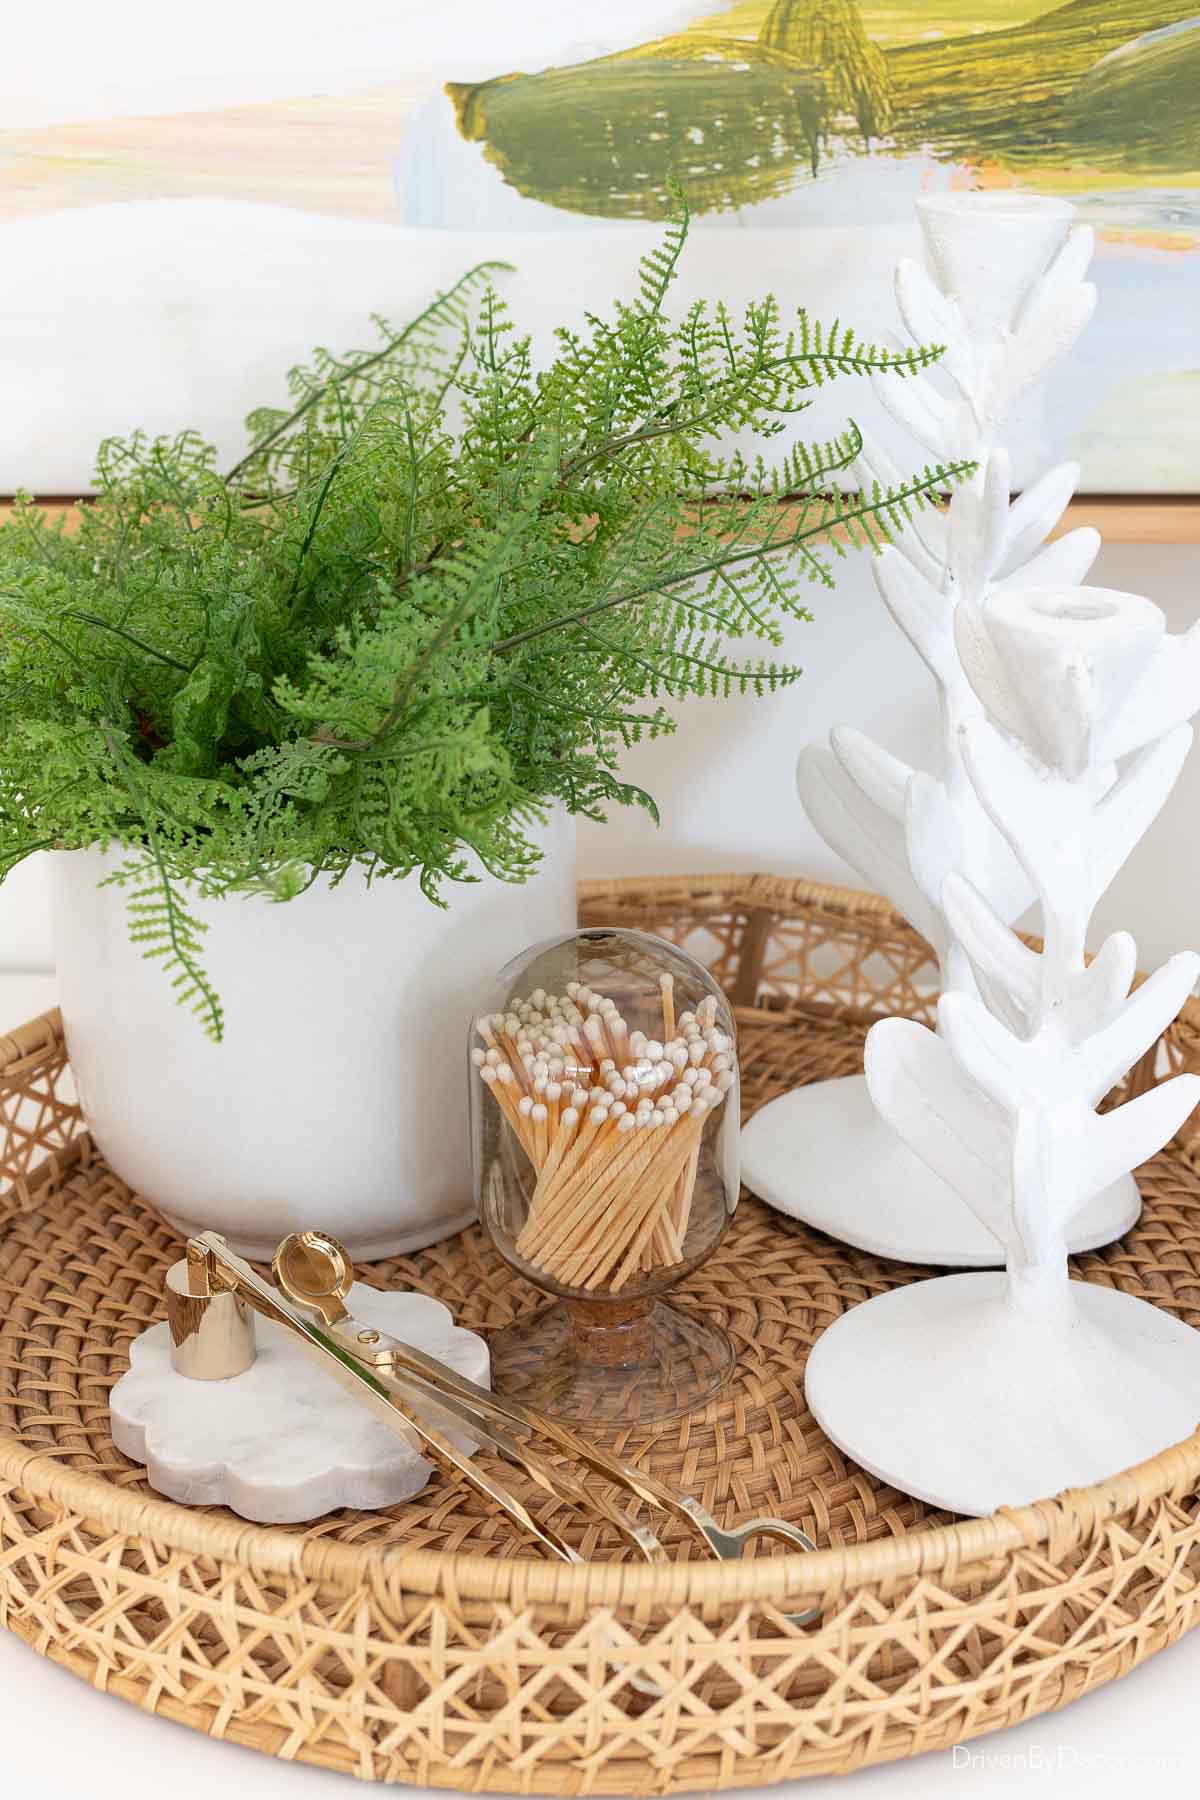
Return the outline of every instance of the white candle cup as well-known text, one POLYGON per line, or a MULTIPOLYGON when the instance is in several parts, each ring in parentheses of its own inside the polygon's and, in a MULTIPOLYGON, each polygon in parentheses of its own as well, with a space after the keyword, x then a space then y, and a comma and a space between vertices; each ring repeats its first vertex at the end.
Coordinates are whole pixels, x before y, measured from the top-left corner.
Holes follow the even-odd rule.
POLYGON ((982 611, 984 644, 975 630, 975 655, 963 657, 974 689, 991 717, 1024 742, 1040 761, 1074 781, 1090 767, 1096 740, 1121 707, 1160 643, 1165 623, 1161 610, 1145 597, 1119 591, 1087 586, 1062 589, 995 589, 982 611))
POLYGON ((1023 300, 1065 243, 1075 214, 1069 202, 1045 196, 1005 192, 957 192, 920 196, 915 205, 930 266, 943 293, 957 301, 971 338, 980 348, 996 335, 1011 332, 1023 300))

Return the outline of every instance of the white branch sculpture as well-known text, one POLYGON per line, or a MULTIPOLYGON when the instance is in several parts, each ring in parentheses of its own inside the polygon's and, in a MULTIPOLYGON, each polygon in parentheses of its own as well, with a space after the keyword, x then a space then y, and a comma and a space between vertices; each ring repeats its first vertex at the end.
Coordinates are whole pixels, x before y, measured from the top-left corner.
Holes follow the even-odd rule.
POLYGON ((1004 1248, 1006 1274, 951 1277, 900 1290, 845 1316, 810 1358, 809 1400, 819 1420, 846 1451, 899 1485, 958 1511, 981 1511, 1084 1484, 1157 1452, 1195 1427, 1200 1334, 1128 1295, 1067 1280, 1068 1223, 1096 1193, 1158 1152, 1200 1102, 1200 1076, 1178 1075, 1103 1115, 1095 1109, 1176 1017, 1200 971, 1200 956, 1178 954, 1131 994, 1137 954, 1128 934, 1112 934, 1089 965, 1083 951, 1092 910, 1167 799, 1193 738, 1187 719, 1200 702, 1200 637, 1167 637, 1160 609, 1136 596, 1083 587, 1063 591, 999 588, 983 604, 960 602, 955 626, 960 661, 979 708, 958 725, 958 754, 978 804, 1013 855, 1040 900, 1045 946, 1036 954, 1016 935, 978 883, 959 870, 944 877, 938 900, 954 952, 969 964, 973 983, 941 996, 938 1035, 914 1021, 881 1021, 868 1034, 866 1070, 872 1098, 893 1129, 958 1195, 1004 1248), (947 1390, 959 1401, 949 1434, 938 1421, 947 1390), (939 1409, 930 1409, 921 1379, 939 1384, 939 1409), (961 1341, 936 1343, 951 1317, 961 1341), (1113 782, 1105 775, 1119 756, 1127 759, 1113 782))
MULTIPOLYGON (((941 716, 941 762, 936 772, 919 772, 849 726, 833 730, 829 748, 810 746, 801 754, 796 778, 805 810, 826 841, 874 888, 883 892, 935 950, 943 993, 973 995, 977 990, 970 959, 959 946, 942 907, 943 885, 952 870, 966 877, 1007 925, 1034 899, 1035 884, 978 798, 964 763, 963 730, 982 710, 963 664, 954 624, 959 612, 1021 587, 1058 587, 1083 581, 1101 544, 1097 531, 1084 527, 1046 544, 1073 494, 1079 471, 1074 463, 1056 467, 1010 504, 1010 459, 995 439, 1015 401, 1070 349, 1094 310, 1095 291, 1084 279, 1094 246, 1090 229, 1071 225, 1072 208, 1060 200, 1009 194, 946 194, 917 201, 928 269, 907 258, 896 268, 895 289, 901 319, 914 342, 944 344, 941 371, 898 384, 877 383, 878 396, 894 418, 933 457, 978 462, 975 477, 954 491, 947 513, 916 516, 875 563, 875 579, 886 607, 936 678, 941 716)), ((996 1260, 994 1247, 945 1187, 880 1139, 861 1080, 850 1078, 787 1096, 760 1111, 743 1136, 743 1171, 750 1187, 783 1209, 876 1253, 952 1265, 981 1266, 996 1260), (842 1180, 830 1182, 831 1165, 841 1161, 842 1180)), ((1140 1210, 1136 1187, 1129 1181, 1099 1196, 1074 1231, 1072 1249, 1093 1248, 1126 1230, 1140 1210)), ((867 440, 856 472, 865 488, 897 479, 896 468, 880 445, 867 440)), ((1110 775, 1099 765, 1089 778, 1102 786, 1110 775)))
MULTIPOLYGON (((970 974, 956 958, 941 907, 941 882, 952 867, 970 876, 1009 921, 1027 908, 1033 891, 980 807, 962 770, 959 727, 981 710, 956 653, 954 618, 960 601, 981 604, 994 586, 1055 586, 1082 581, 1101 546, 1098 532, 1084 527, 1045 545, 1076 488, 1078 465, 1061 464, 1010 505, 1009 459, 995 437, 1014 401, 1069 350, 1093 311, 1096 290, 1082 280, 1094 247, 1090 229, 1070 226, 1071 208, 1060 202, 1024 196, 944 195, 917 202, 931 273, 907 258, 897 266, 895 285, 900 315, 914 341, 946 345, 941 365, 954 390, 945 398, 929 375, 875 390, 893 417, 933 454, 978 462, 977 474, 954 493, 947 513, 914 520, 875 564, 875 579, 885 604, 938 683, 942 725, 942 767, 934 774, 920 774, 860 734, 839 728, 828 751, 811 746, 801 754, 797 783, 809 816, 838 853, 893 901, 938 953, 943 988, 970 990, 970 974)), ((858 467, 865 486, 886 480, 893 465, 881 447, 867 440, 858 467)))

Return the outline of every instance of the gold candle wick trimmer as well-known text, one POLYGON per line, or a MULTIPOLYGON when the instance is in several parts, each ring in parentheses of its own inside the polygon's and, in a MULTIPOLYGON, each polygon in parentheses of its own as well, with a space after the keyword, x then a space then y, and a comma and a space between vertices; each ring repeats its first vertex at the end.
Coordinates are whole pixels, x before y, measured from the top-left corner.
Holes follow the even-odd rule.
MULTIPOLYGON (((633 1498, 684 1523, 709 1557, 736 1561, 754 1536, 774 1537, 801 1551, 816 1549, 810 1538, 795 1526, 775 1518, 757 1518, 734 1530, 722 1529, 698 1500, 677 1493, 657 1477, 618 1460, 553 1420, 473 1382, 427 1354, 353 1318, 344 1304, 354 1279, 353 1264, 340 1242, 317 1230, 289 1235, 279 1246, 271 1267, 277 1287, 262 1278, 212 1231, 188 1240, 186 1259, 167 1275, 167 1298, 174 1367, 183 1375, 202 1380, 224 1380, 249 1368, 255 1358, 254 1312, 286 1328, 364 1405, 415 1449, 451 1476, 463 1480, 556 1555, 575 1564, 583 1559, 552 1527, 534 1518, 522 1501, 460 1451, 445 1433, 464 1435, 518 1467, 550 1497, 612 1527, 649 1562, 667 1559, 656 1534, 517 1440, 511 1430, 534 1433, 633 1498)), ((792 1616, 797 1624, 812 1622, 817 1611, 792 1616)))

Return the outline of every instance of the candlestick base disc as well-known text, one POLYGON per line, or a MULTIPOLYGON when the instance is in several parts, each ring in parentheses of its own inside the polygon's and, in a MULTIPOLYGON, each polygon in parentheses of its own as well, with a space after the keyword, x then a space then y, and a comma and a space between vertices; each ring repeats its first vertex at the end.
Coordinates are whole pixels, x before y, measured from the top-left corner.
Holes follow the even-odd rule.
MULTIPOLYGON (((874 1108, 862 1075, 814 1083, 781 1096, 758 1110, 741 1134, 741 1175, 748 1189, 773 1207, 851 1245, 881 1257, 942 1267, 986 1269, 1003 1264, 1003 1249, 954 1191, 905 1146, 874 1108)), ((1133 1176, 1125 1176, 1097 1196, 1073 1220, 1067 1232, 1067 1248, 1073 1255, 1111 1243, 1137 1223, 1142 1202, 1133 1176)))
POLYGON ((494 1388, 539 1411, 573 1423, 644 1428, 698 1410, 720 1393, 734 1370, 735 1352, 724 1330, 657 1299, 631 1302, 560 1302, 489 1335, 494 1388))
POLYGON ((925 1280, 884 1294, 844 1313, 819 1339, 808 1360, 804 1387, 809 1407, 824 1433, 868 1473, 938 1508, 977 1516, 1099 1482, 1163 1451, 1194 1432, 1200 1388, 1200 1332, 1147 1302, 1113 1289, 1072 1281, 1062 1311, 1049 1317, 1017 1311, 1008 1298, 1008 1277, 1000 1270, 925 1280))

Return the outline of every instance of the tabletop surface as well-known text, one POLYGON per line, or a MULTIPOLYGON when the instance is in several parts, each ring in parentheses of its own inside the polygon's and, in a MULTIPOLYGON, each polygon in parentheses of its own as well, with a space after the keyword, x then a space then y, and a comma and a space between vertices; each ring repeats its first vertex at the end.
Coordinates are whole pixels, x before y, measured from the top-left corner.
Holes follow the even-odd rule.
MULTIPOLYGON (((959 1748, 843 1777, 784 1784, 770 1791, 779 1800, 937 1800, 954 1795, 979 1800, 1041 1791, 1055 1800, 1135 1800, 1140 1785, 1157 1800, 1196 1800, 1200 1756, 1200 1630, 1070 1707, 959 1748)), ((210 1800, 223 1789, 238 1800, 350 1800, 366 1791, 351 1778, 287 1763, 212 1740, 100 1693, 38 1656, 22 1642, 0 1629, 0 1800, 210 1800)), ((0 976, 0 1032, 54 1003, 53 977, 0 976)), ((396 1789, 397 1794, 419 1800, 432 1790, 396 1789)))

